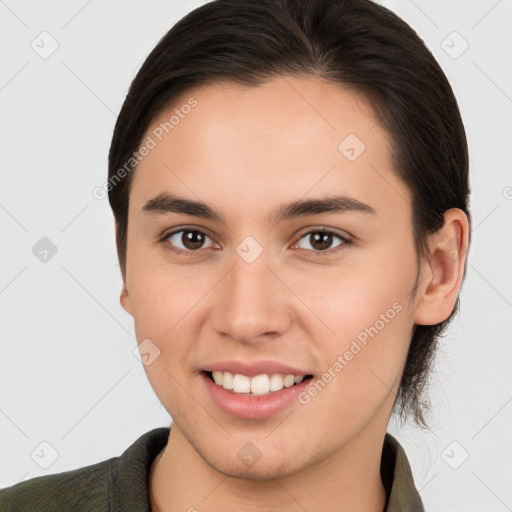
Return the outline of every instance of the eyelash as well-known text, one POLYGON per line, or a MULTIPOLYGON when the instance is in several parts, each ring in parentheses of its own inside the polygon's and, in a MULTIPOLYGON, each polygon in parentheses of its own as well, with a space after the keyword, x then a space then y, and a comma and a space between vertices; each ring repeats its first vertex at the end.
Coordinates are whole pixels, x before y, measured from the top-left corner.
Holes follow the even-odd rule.
POLYGON ((211 238, 206 232, 200 229, 196 228, 183 228, 173 231, 165 235, 158 241, 163 244, 164 248, 170 252, 185 256, 195 256, 203 249, 199 249, 195 251, 191 250, 187 250, 187 251, 177 248, 168 242, 169 238, 174 235, 181 232, 188 232, 199 233, 209 238, 211 238))
MULTIPOLYGON (((311 230, 301 234, 297 242, 293 245, 296 245, 302 238, 315 233, 329 234, 337 237, 343 242, 336 246, 332 249, 328 249, 323 251, 318 251, 303 249, 317 256, 330 255, 336 253, 344 248, 351 246, 353 242, 352 240, 329 228, 321 228, 317 229, 311 230)), ((204 249, 192 250, 184 250, 177 248, 168 242, 169 237, 181 232, 188 232, 199 233, 211 239, 210 235, 201 229, 195 228, 181 228, 181 229, 167 233, 159 239, 159 242, 163 244, 165 249, 173 253, 185 256, 194 256, 204 249)))
MULTIPOLYGON (((339 251, 351 246, 354 241, 342 235, 338 232, 332 229, 326 228, 320 228, 318 229, 314 229, 303 233, 299 236, 298 241, 305 237, 309 235, 318 233, 325 234, 329 234, 334 236, 340 239, 342 243, 341 243, 333 248, 322 251, 309 250, 303 249, 317 257, 334 254, 339 251)), ((293 245, 295 245, 299 242, 297 242, 293 245)))

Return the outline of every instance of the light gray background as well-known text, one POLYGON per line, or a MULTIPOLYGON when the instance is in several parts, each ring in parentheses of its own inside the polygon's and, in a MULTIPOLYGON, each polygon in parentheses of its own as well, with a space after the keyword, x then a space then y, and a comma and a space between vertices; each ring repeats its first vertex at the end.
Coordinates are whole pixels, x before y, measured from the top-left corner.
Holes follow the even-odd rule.
MULTIPOLYGON (((134 74, 162 35, 181 17, 203 2, 158 0, 140 2, 84 0, 40 2, 0 0, 0 98, 1 114, 0 189, 1 251, 0 282, 1 346, 0 363, 0 487, 38 476, 73 469, 118 455, 141 434, 157 426, 168 426, 170 419, 156 398, 133 351, 136 346, 132 320, 118 304, 121 280, 115 252, 113 219, 106 199, 98 200, 91 193, 106 180, 107 154, 115 119, 134 74), (42 263, 31 250, 43 236, 51 240, 59 252, 42 263), (43 59, 40 54, 51 49, 54 40, 59 44, 55 52, 43 59)), ((512 119, 512 1, 381 0, 413 26, 434 53, 451 82, 460 105, 470 144, 473 229, 468 271, 461 298, 462 308, 441 345, 430 394, 434 412, 431 431, 399 426, 393 419, 389 428, 406 448, 420 492, 429 511, 504 511, 512 508, 512 335, 512 274, 510 270, 512 202, 511 146, 512 119)))

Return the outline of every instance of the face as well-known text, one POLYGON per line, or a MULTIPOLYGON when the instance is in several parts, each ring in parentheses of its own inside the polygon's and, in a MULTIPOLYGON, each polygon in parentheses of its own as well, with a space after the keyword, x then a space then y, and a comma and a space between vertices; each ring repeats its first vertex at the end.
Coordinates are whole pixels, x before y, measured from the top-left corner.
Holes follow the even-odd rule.
POLYGON ((253 88, 223 82, 190 91, 156 119, 146 134, 156 142, 134 172, 129 199, 126 286, 121 298, 122 305, 134 318, 137 339, 148 351, 146 371, 153 389, 173 419, 173 425, 208 465, 225 474, 257 479, 287 475, 309 467, 386 428, 403 369, 415 319, 417 301, 411 294, 418 272, 413 239, 410 192, 393 171, 390 158, 390 141, 361 96, 321 79, 281 77, 253 88), (181 110, 180 120, 162 136, 162 125, 192 97, 198 104, 181 110), (213 383, 212 376, 229 388, 213 383))

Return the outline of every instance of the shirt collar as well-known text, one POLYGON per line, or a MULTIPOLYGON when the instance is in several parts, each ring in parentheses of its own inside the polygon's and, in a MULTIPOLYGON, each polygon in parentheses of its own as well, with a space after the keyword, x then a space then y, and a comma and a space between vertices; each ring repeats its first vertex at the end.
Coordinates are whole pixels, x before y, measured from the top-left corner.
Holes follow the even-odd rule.
POLYGON ((423 504, 420 496, 415 486, 411 469, 404 450, 397 440, 391 434, 386 433, 383 447, 381 463, 381 477, 385 486, 388 500, 385 512, 424 512, 423 504))

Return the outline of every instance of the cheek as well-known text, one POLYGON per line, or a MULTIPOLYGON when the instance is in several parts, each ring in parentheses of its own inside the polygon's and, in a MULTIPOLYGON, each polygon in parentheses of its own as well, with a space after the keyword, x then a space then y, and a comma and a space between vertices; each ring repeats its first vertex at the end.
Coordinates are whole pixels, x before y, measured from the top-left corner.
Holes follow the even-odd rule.
POLYGON ((413 315, 407 305, 382 299, 371 304, 367 302, 362 309, 357 309, 341 304, 338 310, 325 318, 335 330, 335 336, 327 333, 323 336, 316 336, 314 349, 323 369, 323 374, 316 376, 314 381, 299 400, 307 409, 312 429, 325 429, 325 424, 335 424, 340 426, 338 431, 339 439, 344 439, 343 433, 348 434, 362 430, 381 411, 384 416, 383 422, 387 424, 389 413, 397 393, 409 345, 413 315))
POLYGON ((186 265, 172 265, 166 262, 160 251, 150 251, 134 250, 131 254, 127 277, 127 283, 132 306, 138 340, 141 336, 162 339, 171 333, 181 321, 207 293, 214 283, 213 276, 209 276, 200 266, 186 265))
POLYGON ((385 260, 383 255, 378 259, 386 264, 365 265, 364 270, 354 268, 338 270, 318 275, 314 287, 304 285, 296 289, 297 293, 315 314, 308 317, 307 328, 316 356, 325 370, 311 395, 304 397, 304 402, 310 401, 316 416, 339 416, 340 420, 359 423, 369 420, 389 394, 393 400, 397 390, 412 334, 414 312, 408 295, 415 281, 416 273, 414 251, 385 260), (316 400, 316 394, 323 395, 322 399, 316 400))
POLYGON ((181 411, 190 409, 189 396, 182 390, 189 388, 190 371, 189 373, 190 354, 194 349, 199 327, 198 315, 201 310, 199 306, 208 289, 207 282, 201 285, 190 277, 190 273, 180 272, 164 264, 156 267, 139 267, 136 280, 132 281, 130 291, 133 307, 135 331, 138 342, 150 339, 149 345, 157 356, 152 363, 144 366, 144 370, 153 389, 166 409, 174 417, 179 417, 181 411))
MULTIPOLYGON (((363 261, 355 262, 356 256, 345 264, 336 268, 314 269, 307 275, 289 272, 286 278, 287 282, 294 283, 293 289, 314 314, 309 317, 309 330, 313 327, 316 318, 316 332, 328 335, 328 339, 336 340, 341 344, 356 337, 367 329, 374 331, 372 327, 376 326, 379 332, 391 333, 396 329, 401 330, 400 323, 412 321, 406 311, 410 306, 410 293, 416 278, 416 268, 413 248, 406 253, 386 255, 385 250, 372 256, 372 261, 367 258, 363 261)), ((312 332, 311 340, 317 339, 319 335, 312 332)))
MULTIPOLYGON (((138 261, 132 258, 134 272, 130 284, 129 291, 133 308, 135 331, 138 342, 149 339, 158 357, 153 364, 144 367, 154 389, 159 395, 178 390, 179 386, 178 382, 185 384, 184 379, 190 378, 190 354, 197 350, 198 334, 206 320, 208 313, 207 309, 208 297, 219 278, 217 273, 207 272, 198 265, 196 269, 167 264, 160 261, 154 264, 147 263, 148 259, 138 261)), ((159 396, 165 402, 165 397, 159 396)))

